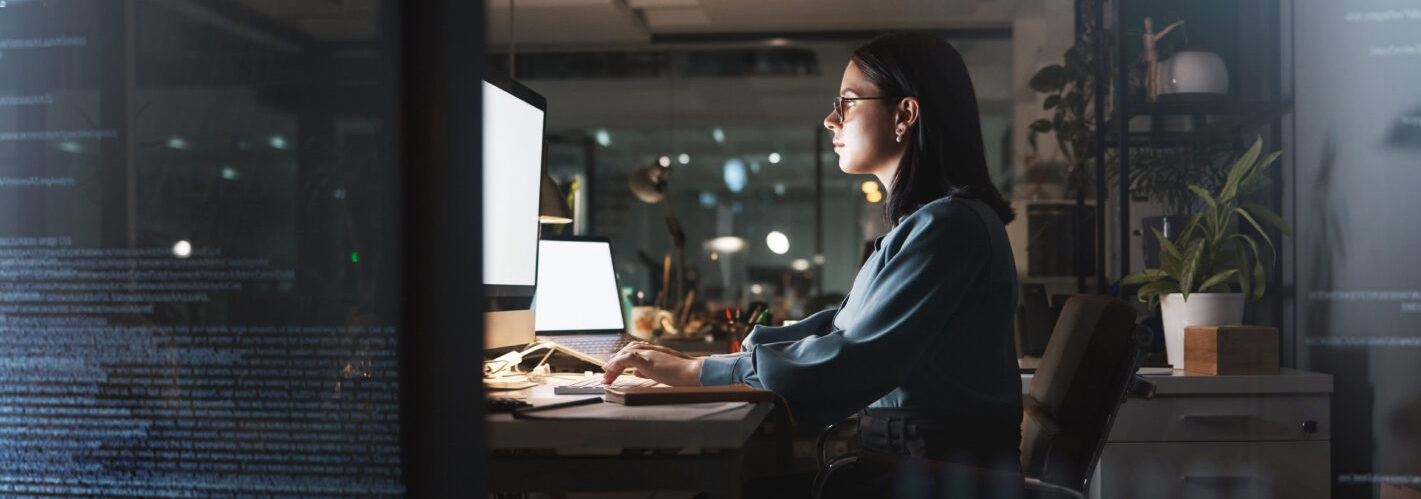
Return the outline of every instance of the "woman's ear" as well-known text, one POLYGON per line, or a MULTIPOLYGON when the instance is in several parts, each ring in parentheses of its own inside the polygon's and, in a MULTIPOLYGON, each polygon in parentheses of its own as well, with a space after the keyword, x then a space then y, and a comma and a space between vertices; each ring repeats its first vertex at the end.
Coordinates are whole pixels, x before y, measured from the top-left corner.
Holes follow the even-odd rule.
POLYGON ((913 127, 919 119, 919 101, 914 97, 906 97, 900 101, 895 111, 895 128, 900 128, 905 129, 913 127))

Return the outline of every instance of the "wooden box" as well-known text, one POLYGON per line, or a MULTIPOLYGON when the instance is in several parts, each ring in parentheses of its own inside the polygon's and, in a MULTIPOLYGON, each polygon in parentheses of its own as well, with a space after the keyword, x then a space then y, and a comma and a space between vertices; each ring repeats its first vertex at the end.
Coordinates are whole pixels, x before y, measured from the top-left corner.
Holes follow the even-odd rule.
POLYGON ((1190 326, 1185 329, 1184 346, 1184 370, 1193 373, 1215 375, 1240 375, 1277 374, 1279 370, 1279 337, 1277 329, 1270 327, 1229 325, 1225 326, 1190 326))

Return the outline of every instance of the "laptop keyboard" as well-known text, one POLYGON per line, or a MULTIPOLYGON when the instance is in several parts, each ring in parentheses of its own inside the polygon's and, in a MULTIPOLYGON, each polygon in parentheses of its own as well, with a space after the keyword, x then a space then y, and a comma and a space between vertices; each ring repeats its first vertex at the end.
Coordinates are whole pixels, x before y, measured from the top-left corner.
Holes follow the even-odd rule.
POLYGON ((555 386, 554 393, 560 395, 604 394, 606 388, 613 388, 622 389, 626 388, 655 386, 659 383, 653 380, 622 375, 610 385, 602 384, 602 375, 593 375, 585 377, 567 385, 555 386))
POLYGON ((619 351, 633 340, 627 335, 588 336, 559 338, 552 340, 559 345, 586 355, 605 359, 619 351))

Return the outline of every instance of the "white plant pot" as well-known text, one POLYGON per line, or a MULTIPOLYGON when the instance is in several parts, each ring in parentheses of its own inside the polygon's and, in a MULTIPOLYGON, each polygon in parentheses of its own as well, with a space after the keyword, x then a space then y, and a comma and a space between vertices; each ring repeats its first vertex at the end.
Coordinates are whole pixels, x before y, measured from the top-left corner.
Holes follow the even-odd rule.
POLYGON ((1206 326, 1229 325, 1237 325, 1242 323, 1244 311, 1244 298, 1242 293, 1191 293, 1187 302, 1180 293, 1172 293, 1161 297, 1162 319, 1168 360, 1174 369, 1182 369, 1184 361, 1184 329, 1188 326, 1202 325, 1206 326))

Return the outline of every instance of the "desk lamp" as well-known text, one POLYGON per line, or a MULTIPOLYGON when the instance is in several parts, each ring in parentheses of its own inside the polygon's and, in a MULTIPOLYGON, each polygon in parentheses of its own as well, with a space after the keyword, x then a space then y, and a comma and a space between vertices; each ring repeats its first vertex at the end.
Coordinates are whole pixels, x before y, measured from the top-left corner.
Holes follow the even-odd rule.
POLYGON ((648 204, 663 203, 665 208, 665 222, 676 252, 675 277, 676 291, 673 296, 664 285, 662 294, 657 303, 657 307, 668 310, 676 310, 680 308, 680 301, 684 295, 685 235, 674 211, 668 188, 671 171, 670 167, 658 163, 654 163, 632 173, 629 178, 629 188, 637 198, 648 204))
POLYGON ((572 216, 559 187, 553 179, 545 173, 543 176, 540 200, 539 222, 543 224, 567 224, 572 222, 572 216))

